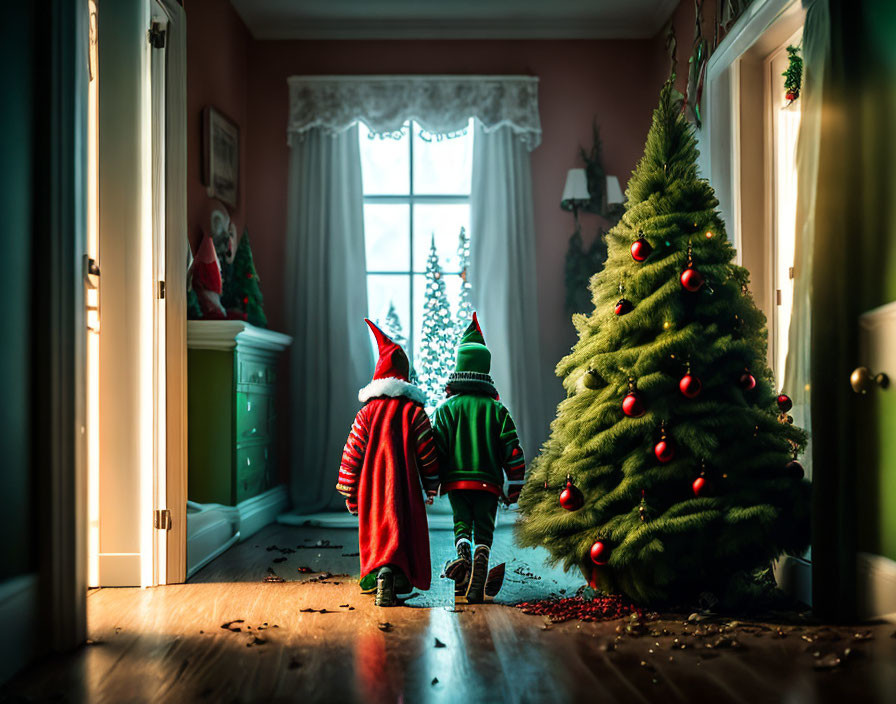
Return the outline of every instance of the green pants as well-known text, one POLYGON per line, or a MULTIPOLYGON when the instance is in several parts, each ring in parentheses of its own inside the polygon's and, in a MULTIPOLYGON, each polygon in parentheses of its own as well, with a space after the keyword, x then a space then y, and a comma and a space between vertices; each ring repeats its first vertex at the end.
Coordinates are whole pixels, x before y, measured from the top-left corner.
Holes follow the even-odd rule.
POLYGON ((490 547, 492 543, 498 502, 498 497, 490 492, 475 490, 456 490, 448 492, 448 497, 453 511, 455 542, 465 538, 475 545, 484 545, 490 547))

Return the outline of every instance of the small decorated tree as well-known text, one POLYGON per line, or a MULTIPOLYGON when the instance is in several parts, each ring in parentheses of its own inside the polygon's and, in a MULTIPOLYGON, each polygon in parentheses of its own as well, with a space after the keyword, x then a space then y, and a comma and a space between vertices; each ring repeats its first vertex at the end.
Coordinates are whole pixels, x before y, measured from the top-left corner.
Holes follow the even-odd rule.
MULTIPOLYGON (((390 306, 384 321, 381 323, 378 319, 376 322, 381 329, 388 334, 391 339, 398 344, 409 354, 409 350, 407 349, 408 339, 404 332, 400 318, 395 307, 394 302, 390 301, 390 306)), ((416 369, 412 366, 409 372, 409 380, 413 383, 417 383, 416 369)))
POLYGON ((558 366, 568 397, 560 403, 550 438, 534 462, 521 495, 518 537, 523 545, 547 547, 554 562, 581 569, 594 588, 623 593, 641 603, 683 602, 707 590, 730 602, 746 576, 785 551, 798 552, 808 545, 809 486, 796 459, 806 435, 791 424, 789 398, 777 395, 767 360, 766 320, 748 292, 748 271, 733 263, 735 255, 717 211, 718 202, 708 182, 697 177, 694 131, 676 107, 670 82, 663 88, 642 158, 629 183, 625 215, 607 235, 608 257, 605 268, 591 279, 593 313, 573 316, 580 340, 558 366))
POLYGON ((459 301, 455 318, 456 322, 456 337, 460 337, 466 329, 474 312, 471 298, 472 286, 469 280, 470 252, 470 238, 465 228, 461 226, 457 250, 461 282, 459 301))
POLYGON ((422 321, 422 334, 420 348, 420 357, 417 367, 420 386, 427 395, 427 408, 433 408, 444 396, 444 389, 447 379, 453 368, 456 333, 446 292, 445 282, 433 236, 426 267, 425 278, 424 307, 422 321))
POLYGON ((394 302, 390 301, 390 306, 384 321, 382 323, 378 320, 376 321, 378 326, 391 337, 394 342, 402 347, 402 349, 407 350, 407 337, 404 333, 402 323, 395 307, 394 302))
POLYGON ((263 298, 249 240, 248 230, 245 229, 238 245, 230 271, 230 275, 225 281, 222 303, 228 311, 236 311, 245 315, 245 319, 251 324, 260 327, 267 327, 267 322, 263 307, 263 298))

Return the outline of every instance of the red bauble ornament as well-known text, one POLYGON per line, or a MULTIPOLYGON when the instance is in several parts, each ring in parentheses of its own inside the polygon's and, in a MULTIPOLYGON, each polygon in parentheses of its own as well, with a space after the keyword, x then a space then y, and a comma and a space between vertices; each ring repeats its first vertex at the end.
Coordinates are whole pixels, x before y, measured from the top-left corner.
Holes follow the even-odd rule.
POLYGON ((637 393, 633 391, 627 394, 623 400, 622 405, 622 409, 626 416, 633 417, 641 417, 646 413, 646 409, 642 401, 637 393))
POLYGON ((794 101, 797 97, 795 93, 791 91, 788 91, 785 95, 785 99, 789 101, 794 101))
POLYGON ((705 490, 707 483, 705 477, 701 476, 695 479, 692 484, 692 488, 695 496, 699 497, 701 493, 705 490))
POLYGON ((568 476, 566 485, 559 495, 559 502, 562 508, 569 511, 575 511, 581 508, 584 503, 584 498, 581 491, 577 488, 568 476))
POLYGON ((797 460, 791 460, 785 467, 786 472, 795 479, 802 479, 805 474, 803 466, 797 460))
POLYGON ((634 306, 628 299, 622 298, 616 303, 614 312, 618 316, 624 315, 632 311, 634 306))
POLYGON ((653 250, 650 244, 642 235, 631 246, 630 250, 632 258, 636 261, 641 262, 645 261, 649 257, 653 250))
POLYGON ((739 381, 740 387, 745 391, 751 391, 756 387, 757 383, 755 378, 749 371, 745 371, 740 377, 739 381))
POLYGON ((246 305, 248 304, 248 297, 244 297, 243 300, 243 304, 246 305))
POLYGON ((686 397, 692 399, 697 397, 700 393, 702 389, 702 383, 700 379, 691 373, 688 373, 682 377, 679 384, 680 392, 686 397))
POLYGON ((782 413, 786 413, 792 408, 793 404, 791 399, 785 394, 782 394, 777 397, 777 404, 779 409, 782 413))
POLYGON ((694 293, 700 290, 704 283, 704 277, 694 268, 690 266, 680 274, 680 280, 683 287, 690 292, 694 293))
POLYGON ((673 459, 675 455, 674 446, 671 441, 667 440, 664 438, 657 443, 654 448, 654 453, 657 459, 662 463, 667 463, 673 459))
POLYGON ((592 546, 590 550, 590 556, 593 563, 597 565, 606 565, 609 555, 609 549, 603 541, 597 540, 592 546))

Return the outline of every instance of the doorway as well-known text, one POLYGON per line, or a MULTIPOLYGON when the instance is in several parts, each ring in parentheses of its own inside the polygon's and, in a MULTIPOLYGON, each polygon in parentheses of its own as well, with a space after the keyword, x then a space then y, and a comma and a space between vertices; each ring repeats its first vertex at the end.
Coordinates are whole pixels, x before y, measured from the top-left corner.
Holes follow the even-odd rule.
POLYGON ((185 55, 183 9, 172 0, 98 6, 94 0, 88 0, 90 51, 87 122, 87 240, 85 290, 87 341, 85 368, 86 398, 88 586, 153 586, 183 579, 183 549, 178 549, 171 508, 185 503, 185 491, 180 491, 179 473, 185 472, 185 272, 187 261, 185 175, 185 55))

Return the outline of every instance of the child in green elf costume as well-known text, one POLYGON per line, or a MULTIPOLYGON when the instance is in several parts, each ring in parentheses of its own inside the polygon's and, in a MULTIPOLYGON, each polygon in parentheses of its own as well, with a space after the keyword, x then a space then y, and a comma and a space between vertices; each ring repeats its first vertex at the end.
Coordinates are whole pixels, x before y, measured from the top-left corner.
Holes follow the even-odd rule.
POLYGON ((474 312, 472 321, 462 336, 457 352, 455 372, 450 375, 446 389, 448 398, 435 409, 432 426, 440 463, 440 493, 447 493, 453 512, 457 557, 446 564, 445 576, 455 581, 457 595, 465 595, 469 603, 482 602, 485 590, 498 503, 500 498, 508 505, 517 501, 524 479, 525 461, 513 420, 501 402, 490 375, 491 356, 474 312), (507 492, 503 491, 506 474, 507 492))

